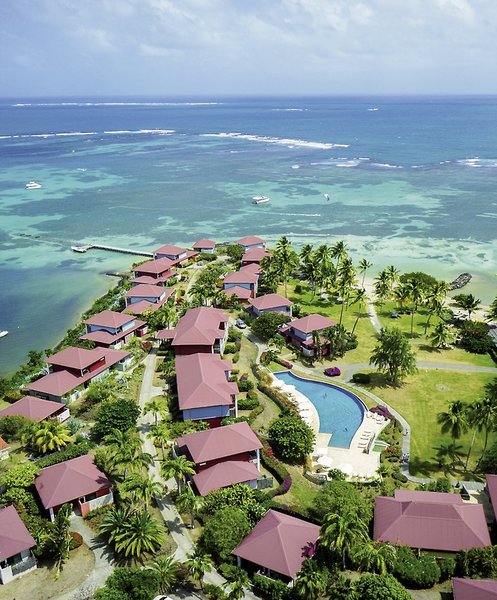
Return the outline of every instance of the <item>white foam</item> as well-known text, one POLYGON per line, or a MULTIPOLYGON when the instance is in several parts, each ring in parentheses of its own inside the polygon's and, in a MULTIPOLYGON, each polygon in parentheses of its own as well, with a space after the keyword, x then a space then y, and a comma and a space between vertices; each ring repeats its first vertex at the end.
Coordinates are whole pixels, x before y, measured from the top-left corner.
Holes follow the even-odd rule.
POLYGON ((23 108, 24 107, 41 106, 45 107, 68 106, 78 107, 99 106, 115 107, 126 106, 207 106, 223 104, 219 102, 54 102, 52 103, 16 103, 9 106, 23 108))
POLYGON ((316 142, 297 139, 285 138, 280 138, 268 136, 259 136, 251 134, 245 134, 238 132, 222 132, 220 133, 211 133, 199 134, 203 137, 215 137, 236 139, 240 139, 271 144, 284 145, 291 148, 294 147, 307 147, 317 149, 347 148, 348 145, 330 143, 316 142))
MULTIPOLYGON (((27 139, 37 139, 39 138, 44 139, 56 137, 68 137, 89 136, 102 135, 102 132, 97 132, 93 131, 91 132, 54 132, 38 134, 28 134, 6 135, 0 136, 0 139, 20 139, 18 138, 27 139)), ((133 135, 142 134, 152 134, 163 135, 175 133, 175 130, 157 129, 142 129, 140 130, 122 130, 104 131, 103 134, 114 135, 118 134, 121 135, 129 134, 133 135)))
POLYGON ((175 133, 175 130, 157 129, 141 129, 139 130, 112 130, 104 131, 103 134, 114 135, 137 134, 154 134, 165 135, 175 133))
POLYGON ((303 112, 308 110, 309 109, 299 108, 273 108, 272 111, 292 112, 303 112))
POLYGON ((399 165, 395 165, 387 163, 371 163, 372 166, 381 168, 390 169, 402 169, 403 167, 399 165))
POLYGON ((476 168, 497 168, 497 159, 483 159, 479 157, 475 157, 473 158, 458 160, 457 163, 467 167, 476 168))

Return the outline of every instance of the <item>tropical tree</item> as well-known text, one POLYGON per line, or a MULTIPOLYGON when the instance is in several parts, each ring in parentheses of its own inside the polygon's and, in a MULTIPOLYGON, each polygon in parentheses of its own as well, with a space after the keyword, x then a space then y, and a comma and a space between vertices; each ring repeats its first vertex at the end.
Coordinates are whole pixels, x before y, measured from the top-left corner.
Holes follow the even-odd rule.
POLYGON ((472 294, 466 294, 462 293, 454 296, 453 299, 457 306, 463 310, 467 311, 468 315, 468 319, 471 320, 471 314, 476 311, 479 307, 481 303, 480 299, 475 298, 472 294))
POLYGON ((287 284, 288 278, 292 272, 298 265, 298 257, 292 246, 291 242, 284 235, 278 240, 272 260, 272 262, 279 271, 285 287, 285 296, 287 296, 287 284))
POLYGON ((430 289, 426 297, 426 301, 429 311, 428 318, 425 324, 425 335, 430 323, 431 317, 435 314, 440 315, 444 307, 445 301, 450 287, 448 283, 444 281, 437 281, 430 289))
POLYGON ((225 589, 229 590, 227 597, 228 600, 240 600, 245 597, 245 588, 248 588, 250 585, 250 581, 247 573, 242 569, 238 569, 235 573, 231 581, 224 584, 225 589))
POLYGON ((331 257, 336 259, 335 270, 336 271, 338 270, 338 266, 341 261, 347 256, 347 251, 345 242, 342 240, 338 240, 340 241, 335 242, 331 248, 331 257))
POLYGON ((134 433, 127 431, 121 431, 117 429, 113 429, 104 439, 107 445, 107 458, 109 466, 116 475, 122 476, 125 481, 129 472, 136 472, 146 468, 153 463, 153 457, 149 454, 142 451, 140 439, 134 433))
POLYGON ((424 289, 418 278, 413 278, 408 281, 406 285, 412 305, 411 310, 411 338, 413 338, 414 333, 413 329, 414 325, 414 316, 417 312, 418 307, 420 303, 422 303, 424 297, 423 294, 424 289))
POLYGON ((367 270, 371 267, 373 263, 370 262, 366 259, 364 258, 360 260, 360 261, 357 269, 358 273, 362 274, 362 278, 361 287, 364 288, 365 277, 366 275, 367 270))
POLYGON ((446 348, 451 341, 453 337, 451 332, 448 326, 444 321, 440 321, 435 327, 430 337, 432 341, 431 343, 434 348, 446 348))
POLYGON ((203 504, 201 497, 195 495, 191 487, 187 485, 182 493, 178 496, 176 500, 176 504, 177 508, 181 511, 190 512, 191 522, 190 527, 194 530, 195 522, 195 515, 201 508, 203 504))
POLYGON ((381 307, 385 301, 390 295, 392 291, 390 284, 390 280, 387 273, 383 269, 378 275, 374 283, 375 295, 378 303, 381 307))
POLYGON ((329 513, 325 516, 321 530, 320 543, 324 548, 341 553, 343 570, 345 570, 346 564, 346 557, 359 543, 368 541, 368 532, 367 525, 355 511, 339 513, 329 513))
POLYGON ((393 290, 398 281, 399 281, 400 273, 396 267, 392 265, 390 265, 386 267, 385 271, 384 271, 391 290, 393 290))
POLYGON ((301 249, 299 255, 300 260, 305 270, 310 261, 312 261, 313 253, 313 248, 312 244, 304 244, 301 249))
POLYGON ((164 397, 154 397, 145 403, 143 410, 143 414, 152 413, 154 417, 155 425, 157 427, 159 415, 163 418, 168 414, 168 407, 164 397))
POLYGON ((497 297, 496 297, 489 306, 487 311, 485 315, 486 320, 489 321, 497 321, 497 297))
POLYGON ((381 575, 385 575, 388 571, 392 569, 395 562, 397 553, 396 549, 392 544, 375 541, 367 541, 356 548, 353 553, 352 558, 354 562, 358 566, 360 570, 372 571, 381 575))
POLYGON ((145 509, 136 511, 130 513, 118 532, 114 534, 113 539, 116 552, 127 558, 141 559, 145 553, 153 553, 158 551, 162 544, 164 535, 163 528, 153 516, 145 509))
POLYGON ((477 400, 466 407, 468 425, 473 428, 473 432, 470 445, 465 463, 465 470, 467 470, 470 457, 476 437, 476 434, 482 431, 486 424, 486 417, 484 401, 480 400, 477 400))
POLYGON ((69 531, 70 523, 70 516, 72 513, 72 505, 68 503, 61 507, 55 516, 53 526, 49 532, 48 539, 49 546, 54 554, 56 561, 56 570, 55 579, 59 579, 58 578, 65 562, 69 558, 69 554, 71 547, 72 537, 69 531))
POLYGON ((161 448, 162 460, 165 460, 165 448, 171 438, 171 433, 169 423, 164 421, 160 421, 157 425, 152 425, 148 436, 153 438, 155 444, 159 444, 161 448))
POLYGON ((397 328, 382 328, 378 336, 378 344, 374 349, 370 359, 370 364, 374 365, 381 371, 385 372, 392 383, 396 386, 405 375, 413 374, 416 370, 416 359, 414 351, 411 348, 408 341, 404 336, 401 330, 397 328))
POLYGON ((202 590, 203 590, 203 577, 206 572, 210 572, 213 567, 212 557, 208 554, 198 548, 197 547, 193 553, 188 554, 186 564, 189 574, 193 579, 198 581, 202 590))
POLYGON ((322 243, 316 250, 314 254, 315 263, 317 268, 317 273, 316 273, 318 285, 322 288, 326 280, 330 277, 334 270, 332 259, 332 254, 330 249, 328 245, 322 243))
POLYGON ((57 451, 64 447, 72 440, 72 436, 68 427, 60 423, 54 419, 49 419, 38 423, 34 423, 26 429, 22 437, 24 443, 28 445, 34 451, 40 454, 57 451))
POLYGON ((159 585, 158 593, 167 594, 173 588, 179 577, 180 571, 180 564, 174 559, 173 555, 165 557, 159 557, 146 567, 158 575, 159 585))
POLYGON ((166 480, 172 477, 176 479, 178 487, 179 494, 181 494, 181 485, 185 482, 188 475, 194 475, 195 471, 194 467, 195 463, 187 459, 183 454, 175 458, 170 459, 162 463, 161 468, 161 473, 166 480))
POLYGON ((150 505, 153 497, 161 497, 163 488, 160 483, 151 479, 148 474, 135 473, 131 473, 120 486, 121 495, 124 499, 129 498, 134 502, 141 501, 146 505, 150 505))
MULTIPOLYGON (((445 434, 449 433, 454 443, 458 439, 468 430, 469 425, 468 420, 467 405, 459 399, 448 404, 448 411, 440 412, 437 417, 437 421, 441 426, 441 432, 445 434)), ((455 464, 455 455, 453 455, 453 468, 455 464)))
POLYGON ((486 386, 487 395, 482 400, 482 415, 483 426, 485 429, 485 435, 484 446, 476 467, 477 468, 479 467, 481 460, 485 453, 487 447, 489 434, 491 430, 495 429, 497 421, 497 392, 495 382, 495 380, 486 386))
POLYGON ((364 288, 356 289, 356 293, 352 301, 352 304, 358 304, 357 316, 351 331, 352 334, 354 334, 356 327, 361 316, 361 310, 365 303, 367 299, 366 291, 364 288))
POLYGON ((270 423, 268 430, 268 436, 271 446, 280 457, 287 462, 296 463, 302 463, 307 455, 312 451, 315 439, 314 432, 311 427, 296 416, 289 416, 276 419, 270 423))
POLYGON ((403 311, 406 303, 407 303, 410 297, 409 288, 406 283, 400 283, 393 292, 393 297, 395 301, 398 305, 401 311, 403 311))
POLYGON ((326 581, 323 575, 323 571, 316 562, 308 558, 302 563, 302 566, 297 576, 294 588, 297 596, 303 600, 317 600, 318 597, 324 594, 326 585, 326 581))

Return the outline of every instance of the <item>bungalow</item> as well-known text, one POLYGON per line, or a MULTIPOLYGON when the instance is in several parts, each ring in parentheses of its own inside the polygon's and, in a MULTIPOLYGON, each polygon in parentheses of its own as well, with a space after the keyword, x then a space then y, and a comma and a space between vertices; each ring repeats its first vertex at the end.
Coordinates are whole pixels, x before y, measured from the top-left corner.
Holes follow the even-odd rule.
POLYGON ((216 246, 216 242, 212 240, 206 239, 201 239, 196 242, 193 246, 193 250, 197 252, 204 253, 214 253, 216 246))
POLYGON ((70 411, 65 405, 58 402, 40 399, 33 396, 26 396, 0 411, 0 419, 7 416, 21 416, 32 421, 39 422, 48 419, 55 419, 60 423, 67 421, 70 417, 70 411))
POLYGON ((58 402, 69 401, 79 396, 84 388, 88 387, 91 382, 101 379, 108 375, 111 368, 116 368, 124 371, 129 365, 132 356, 129 352, 100 348, 90 350, 73 347, 69 347, 49 357, 46 362, 50 365, 50 372, 46 375, 28 385, 27 388, 29 395, 44 399, 58 402))
POLYGON ((15 578, 37 567, 35 558, 30 549, 37 544, 20 518, 16 510, 13 506, 8 506, 0 510, 0 583, 6 584, 15 578))
POLYGON ((237 557, 237 561, 240 566, 242 560, 247 561, 256 567, 260 573, 271 577, 275 575, 283 580, 292 582, 300 570, 305 559, 313 554, 320 532, 320 527, 298 518, 270 509, 252 530, 232 552, 237 557))
POLYGON ((268 252, 265 248, 257 247, 252 247, 245 251, 244 255, 242 257, 241 262, 241 266, 245 266, 249 264, 260 264, 263 258, 271 257, 271 253, 268 252))
POLYGON ((199 353, 183 356, 177 356, 175 360, 179 409, 182 411, 183 420, 208 420, 211 427, 217 427, 223 419, 230 416, 234 417, 238 416, 237 403, 238 385, 229 381, 232 367, 231 361, 223 360, 216 354, 199 353))
POLYGON ((249 310, 256 316, 271 312, 280 313, 292 317, 292 310, 293 302, 278 294, 274 293, 261 296, 253 299, 249 299, 249 310))
POLYGON ((486 491, 490 499, 494 516, 494 520, 497 516, 497 475, 491 474, 486 474, 486 491))
MULTIPOLYGON (((1 436, 0 439, 0 461, 6 460, 9 458, 9 454, 10 446, 1 436)), ((2 415, 0 413, 0 419, 2 415)))
POLYGON ((259 237, 255 236, 246 236, 235 241, 235 244, 242 246, 246 250, 253 248, 265 248, 266 244, 265 240, 259 237))
POLYGON ((87 454, 67 461, 43 468, 35 479, 35 486, 43 506, 48 512, 51 520, 53 521, 56 513, 61 506, 66 503, 73 503, 75 509, 84 517, 92 510, 109 505, 113 503, 113 494, 110 488, 110 483, 105 474, 98 469, 94 463, 91 455, 87 454))
POLYGON ((262 445, 260 441, 247 423, 244 422, 189 434, 178 438, 176 454, 182 454, 195 463, 196 474, 192 478, 199 494, 203 496, 217 489, 238 483, 244 483, 253 488, 257 488, 257 480, 260 475, 260 457, 259 452, 262 445))
POLYGON ((174 268, 174 262, 168 258, 160 258, 158 259, 146 262, 133 268, 134 278, 131 283, 134 285, 141 283, 164 284, 177 273, 174 268), (135 283, 137 279, 140 280, 136 283, 135 283))
POLYGON ((472 579, 452 578, 453 592, 453 600, 497 600, 497 580, 485 579, 472 579))
POLYGON ((155 259, 167 258, 172 261, 172 265, 179 265, 197 256, 198 253, 194 251, 190 251, 184 248, 169 244, 167 244, 155 250, 153 254, 155 259))
POLYGON ((170 297, 174 294, 174 290, 162 286, 147 284, 140 284, 133 287, 125 293, 125 297, 126 307, 123 312, 136 315, 140 315, 148 311, 155 311, 165 304, 170 297))
POLYGON ((175 328, 162 330, 156 333, 156 338, 161 341, 170 340, 176 355, 186 355, 200 353, 223 353, 228 334, 229 315, 221 309, 209 307, 198 307, 187 311, 184 316, 180 318, 175 328))
POLYGON ((136 319, 134 316, 109 310, 105 310, 84 321, 86 329, 86 333, 79 338, 82 340, 88 340, 92 341, 99 347, 119 349, 129 342, 133 336, 141 337, 147 332, 147 324, 143 321, 136 319))
MULTIPOLYGON (((257 265, 249 265, 240 268, 239 271, 227 274, 224 278, 223 283, 223 288, 226 294, 229 295, 232 288, 240 288, 244 291, 241 298, 238 294, 235 295, 241 299, 256 297, 257 293, 260 270, 257 265)), ((235 293, 233 290, 231 294, 235 293)))
POLYGON ((472 548, 489 546, 491 543, 482 505, 465 503, 460 495, 456 494, 405 490, 397 489, 393 498, 378 496, 375 501, 373 540, 387 542, 396 545, 406 545, 412 548, 449 552, 456 552, 472 548))
POLYGON ((288 342, 302 350, 305 356, 315 356, 317 351, 314 339, 315 331, 320 337, 320 342, 322 345, 322 354, 325 355, 329 352, 326 346, 326 340, 322 334, 328 328, 333 327, 337 324, 326 317, 319 314, 313 314, 308 316, 292 321, 280 330, 280 332, 288 342))

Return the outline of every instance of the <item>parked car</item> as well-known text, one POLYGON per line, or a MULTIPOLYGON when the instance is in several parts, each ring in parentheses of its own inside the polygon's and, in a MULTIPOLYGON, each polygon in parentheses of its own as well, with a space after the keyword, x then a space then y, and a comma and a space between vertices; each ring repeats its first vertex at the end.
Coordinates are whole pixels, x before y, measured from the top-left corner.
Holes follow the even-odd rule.
POLYGON ((238 328, 240 329, 244 329, 246 328, 246 324, 245 323, 242 319, 238 318, 235 323, 238 328))
POLYGON ((341 375, 341 371, 339 367, 335 366, 336 367, 330 367, 325 369, 324 372, 325 375, 332 377, 341 375))

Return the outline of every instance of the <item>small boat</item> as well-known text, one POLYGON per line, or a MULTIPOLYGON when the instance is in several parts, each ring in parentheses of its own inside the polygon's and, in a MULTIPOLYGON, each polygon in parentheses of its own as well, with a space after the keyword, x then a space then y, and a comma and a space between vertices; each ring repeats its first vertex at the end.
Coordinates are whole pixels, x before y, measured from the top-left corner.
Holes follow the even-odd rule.
POLYGON ((75 252, 82 253, 84 253, 92 247, 91 245, 74 245, 76 246, 71 246, 71 250, 75 252))
POLYGON ((5 330, 1 331, 0 332, 0 338, 7 336, 9 332, 5 330))
POLYGON ((256 196, 252 198, 253 204, 257 204, 256 205, 260 204, 264 204, 269 202, 269 198, 265 196, 261 195, 262 196, 256 196))
POLYGON ((329 194, 325 193, 323 195, 326 200, 326 201, 330 201, 330 197, 329 194))
POLYGON ((30 181, 25 185, 25 189, 39 189, 43 186, 42 185, 34 181, 30 181))

